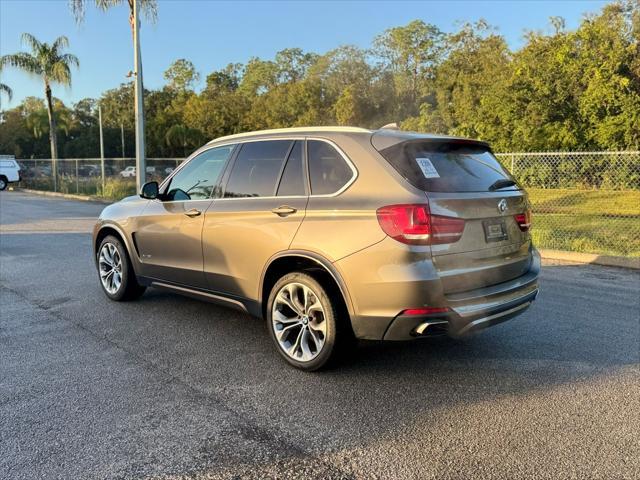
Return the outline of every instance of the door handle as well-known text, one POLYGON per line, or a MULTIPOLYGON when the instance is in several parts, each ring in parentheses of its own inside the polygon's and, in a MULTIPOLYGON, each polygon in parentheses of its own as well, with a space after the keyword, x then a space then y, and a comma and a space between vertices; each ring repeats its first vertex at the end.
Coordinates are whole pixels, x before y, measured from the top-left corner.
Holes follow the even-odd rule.
POLYGON ((283 205, 276 208, 272 209, 272 213, 273 213, 281 217, 284 217, 294 213, 298 210, 297 209, 293 207, 287 205, 283 205))
POLYGON ((193 218, 194 217, 201 215, 202 212, 201 211, 196 209, 197 208, 193 208, 184 213, 186 215, 193 218))

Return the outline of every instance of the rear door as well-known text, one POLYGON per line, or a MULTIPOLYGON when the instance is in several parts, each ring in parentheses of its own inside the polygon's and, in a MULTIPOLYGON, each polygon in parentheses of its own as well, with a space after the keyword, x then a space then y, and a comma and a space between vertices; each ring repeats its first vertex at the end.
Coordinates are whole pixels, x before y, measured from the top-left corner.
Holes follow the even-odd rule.
POLYGON ((304 217, 308 200, 304 156, 304 140, 288 140, 277 139, 243 143, 227 175, 223 196, 213 202, 205 214, 203 236, 204 271, 209 288, 222 293, 256 299, 263 268, 271 256, 288 248, 304 217))
POLYGON ((464 227, 461 237, 456 241, 448 243, 445 238, 431 246, 433 260, 441 276, 445 293, 461 292, 507 281, 525 274, 530 269, 530 235, 526 227, 521 228, 515 216, 524 214, 528 209, 526 194, 493 155, 488 147, 481 142, 459 141, 410 140, 385 149, 380 152, 411 184, 425 191, 432 215, 464 219, 464 227))

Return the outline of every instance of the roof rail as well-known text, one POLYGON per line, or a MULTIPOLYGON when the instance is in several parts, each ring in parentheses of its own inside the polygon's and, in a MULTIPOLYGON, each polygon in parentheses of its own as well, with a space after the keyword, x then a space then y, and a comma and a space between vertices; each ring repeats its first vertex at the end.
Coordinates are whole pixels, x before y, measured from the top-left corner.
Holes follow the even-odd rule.
POLYGON ((297 127, 261 130, 235 134, 216 138, 207 143, 217 142, 221 140, 239 139, 246 137, 271 134, 304 133, 303 132, 313 133, 316 132, 348 132, 371 133, 371 130, 358 127, 338 126, 322 126, 318 127, 297 127))

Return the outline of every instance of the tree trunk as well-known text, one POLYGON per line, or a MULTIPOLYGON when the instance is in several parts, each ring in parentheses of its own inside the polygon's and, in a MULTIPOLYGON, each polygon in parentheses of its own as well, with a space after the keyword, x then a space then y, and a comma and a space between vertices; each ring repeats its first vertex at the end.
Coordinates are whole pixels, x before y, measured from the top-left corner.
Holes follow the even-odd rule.
POLYGON ((49 130, 52 165, 52 171, 54 191, 57 191, 57 179, 58 175, 57 162, 58 155, 57 144, 56 123, 53 108, 52 95, 50 85, 45 81, 45 92, 47 104, 47 108, 49 123, 49 130))

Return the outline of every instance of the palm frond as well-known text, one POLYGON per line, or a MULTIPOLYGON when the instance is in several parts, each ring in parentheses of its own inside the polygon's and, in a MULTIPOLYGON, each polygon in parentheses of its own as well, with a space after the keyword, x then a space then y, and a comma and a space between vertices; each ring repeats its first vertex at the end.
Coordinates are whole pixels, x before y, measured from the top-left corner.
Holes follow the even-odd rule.
MULTIPOLYGON (((97 8, 103 11, 106 11, 115 6, 119 5, 123 3, 123 0, 94 0, 97 8)), ((131 5, 131 2, 128 3, 131 5)))
POLYGON ((42 68, 36 57, 26 52, 19 52, 19 53, 2 56, 2 66, 11 66, 22 70, 31 75, 41 75, 43 72, 42 68))
POLYGON ((51 47, 52 51, 58 52, 58 51, 63 49, 68 48, 69 44, 68 38, 65 36, 59 36, 53 43, 51 47))
POLYGON ((83 22, 85 14, 85 0, 68 0, 68 4, 69 8, 77 23, 79 24, 83 22))
POLYGON ((9 100, 10 101, 11 101, 13 96, 13 92, 11 88, 7 85, 3 83, 0 83, 0 92, 4 92, 7 96, 9 100))
POLYGON ((69 65, 61 61, 58 61, 51 66, 50 77, 51 80, 64 85, 71 86, 71 73, 69 65))
POLYGON ((157 21, 158 13, 158 4, 157 0, 141 0, 140 4, 141 10, 145 16, 150 22, 154 23, 157 21))
MULTIPOLYGON (((105 12, 114 7, 120 5, 126 1, 124 0, 68 0, 69 7, 77 23, 82 23, 85 16, 87 3, 93 3, 96 7, 98 9, 105 12)), ((140 9, 147 19, 153 23, 155 23, 157 19, 157 15, 158 7, 157 0, 140 0, 140 9)), ((126 0, 130 11, 131 16, 133 13, 133 0, 126 0)))
POLYGON ((59 61, 68 65, 69 66, 73 66, 77 68, 79 67, 79 60, 75 55, 71 54, 64 54, 59 57, 59 61))
POLYGON ((42 48, 43 44, 36 37, 29 33, 23 33, 21 37, 22 44, 27 46, 34 52, 38 51, 42 48))

